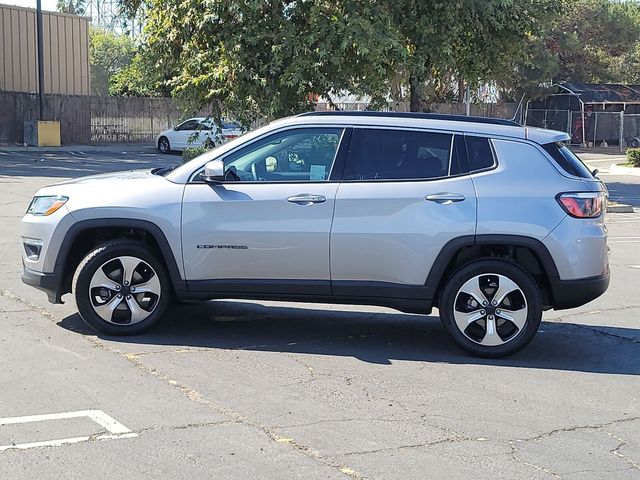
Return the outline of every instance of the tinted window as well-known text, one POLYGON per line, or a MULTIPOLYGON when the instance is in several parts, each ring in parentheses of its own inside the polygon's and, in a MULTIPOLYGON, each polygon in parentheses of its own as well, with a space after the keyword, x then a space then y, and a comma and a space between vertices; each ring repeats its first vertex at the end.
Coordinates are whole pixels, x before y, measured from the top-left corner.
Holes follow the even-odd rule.
POLYGON ((390 179, 425 179, 448 176, 450 155, 453 135, 447 134, 395 130, 373 129, 354 129, 349 150, 349 157, 345 168, 344 179, 349 180, 390 179))
POLYGON ((177 131, 185 131, 194 130, 198 127, 199 123, 197 120, 190 120, 185 122, 177 127, 176 128, 177 131))
POLYGON ((560 142, 544 144, 543 147, 566 172, 572 175, 583 178, 594 178, 590 171, 578 157, 566 146, 560 142))
POLYGON ((470 172, 491 168, 494 164, 494 159, 492 150, 490 144, 489 139, 481 137, 465 136, 468 156, 470 172))
POLYGON ((463 170, 463 166, 465 151, 464 136, 460 135, 456 135, 454 141, 453 153, 451 159, 451 164, 449 174, 454 175, 460 174, 463 170))

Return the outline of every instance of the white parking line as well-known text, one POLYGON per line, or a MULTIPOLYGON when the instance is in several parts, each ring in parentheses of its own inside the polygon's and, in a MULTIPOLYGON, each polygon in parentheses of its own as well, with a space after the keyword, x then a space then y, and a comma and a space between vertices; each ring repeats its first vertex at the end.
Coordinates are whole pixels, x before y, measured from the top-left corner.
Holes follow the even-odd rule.
POLYGON ((58 446, 65 444, 70 444, 83 442, 91 439, 100 440, 138 437, 138 435, 122 424, 100 410, 86 410, 82 411, 67 412, 16 417, 0 418, 0 426, 52 420, 61 420, 65 419, 87 417, 105 429, 108 433, 92 436, 73 437, 36 442, 18 444, 4 445, 0 445, 0 452, 13 449, 25 449, 41 447, 58 446))

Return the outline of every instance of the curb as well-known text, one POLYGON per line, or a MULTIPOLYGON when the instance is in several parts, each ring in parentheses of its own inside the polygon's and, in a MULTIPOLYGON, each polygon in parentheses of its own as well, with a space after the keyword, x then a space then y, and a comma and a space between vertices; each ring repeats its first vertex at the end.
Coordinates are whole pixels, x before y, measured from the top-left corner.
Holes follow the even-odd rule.
POLYGON ((624 166, 617 164, 612 164, 609 168, 609 174, 620 174, 627 175, 640 176, 640 168, 636 167, 630 167, 624 166))
POLYGON ((607 206, 606 213, 634 213, 634 208, 630 205, 615 203, 617 204, 608 204, 607 206))

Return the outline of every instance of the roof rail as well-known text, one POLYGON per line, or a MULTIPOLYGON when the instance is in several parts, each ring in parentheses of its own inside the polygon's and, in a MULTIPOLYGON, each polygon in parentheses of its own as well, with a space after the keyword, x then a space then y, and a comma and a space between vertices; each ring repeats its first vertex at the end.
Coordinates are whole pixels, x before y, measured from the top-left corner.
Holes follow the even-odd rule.
POLYGON ((371 111, 326 111, 318 112, 314 111, 301 114, 297 116, 352 116, 375 117, 410 118, 418 119, 439 120, 500 125, 521 127, 523 126, 512 120, 487 117, 427 113, 407 112, 371 111))

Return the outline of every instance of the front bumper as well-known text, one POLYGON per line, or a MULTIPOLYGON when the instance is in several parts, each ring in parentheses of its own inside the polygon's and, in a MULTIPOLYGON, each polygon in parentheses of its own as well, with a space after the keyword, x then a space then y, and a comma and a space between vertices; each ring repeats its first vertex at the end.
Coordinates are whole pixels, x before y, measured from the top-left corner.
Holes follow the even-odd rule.
POLYGON ((23 283, 34 287, 47 293, 49 302, 56 304, 62 304, 61 295, 61 280, 58 274, 52 273, 43 273, 34 271, 24 267, 22 278, 23 283))
POLYGON ((608 272, 606 274, 599 276, 573 280, 557 280, 551 284, 552 289, 553 307, 556 310, 568 309, 581 306, 595 299, 600 296, 607 290, 610 280, 610 276, 608 272))

